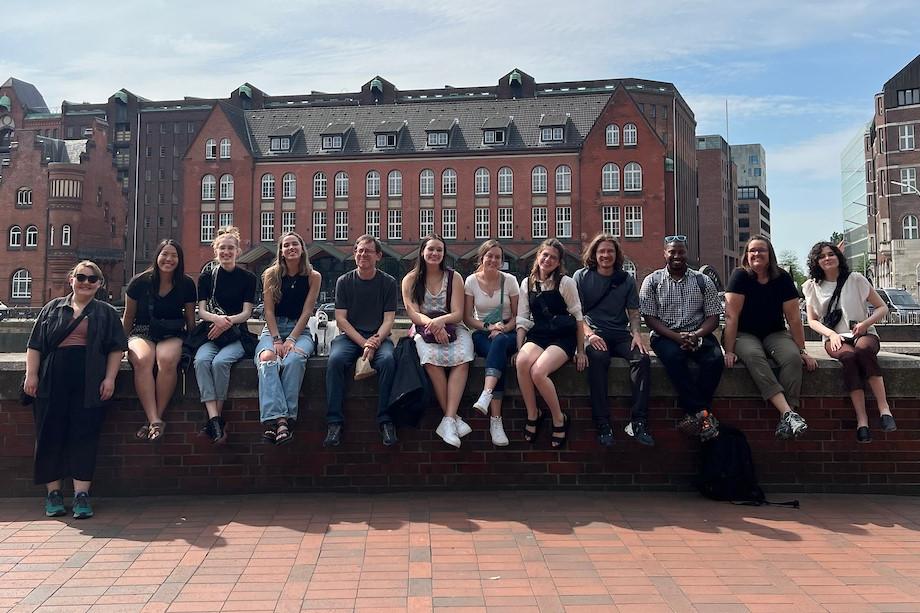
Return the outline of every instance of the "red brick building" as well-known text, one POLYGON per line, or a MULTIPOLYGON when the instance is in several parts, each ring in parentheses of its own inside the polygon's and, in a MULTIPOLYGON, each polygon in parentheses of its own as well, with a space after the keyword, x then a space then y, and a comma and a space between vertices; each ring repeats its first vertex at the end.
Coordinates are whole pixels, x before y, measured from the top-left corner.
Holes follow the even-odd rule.
POLYGON ((566 265, 574 270, 582 244, 604 229, 620 237, 631 264, 641 276, 662 265, 661 244, 666 234, 681 233, 691 235, 692 258, 697 259, 696 160, 694 115, 672 84, 632 79, 537 84, 529 75, 515 69, 494 86, 403 91, 377 76, 353 94, 270 97, 249 86, 214 107, 184 155, 182 197, 185 213, 182 235, 189 271, 211 258, 210 242, 217 227, 232 223, 243 231, 243 263, 260 270, 273 257, 275 237, 288 228, 297 229, 309 242, 311 259, 324 275, 324 291, 329 291, 337 275, 344 269, 355 237, 369 231, 387 244, 383 267, 400 276, 414 258, 419 238, 432 230, 446 236, 449 258, 465 271, 482 241, 493 236, 506 244, 510 270, 527 271, 538 243, 547 237, 559 237, 573 256, 566 265))
POLYGON ((730 274, 740 263, 740 249, 744 247, 737 242, 737 206, 735 198, 736 194, 737 166, 732 160, 730 146, 720 135, 697 136, 697 155, 699 182, 699 221, 700 263, 711 266, 718 274, 723 284, 727 283, 730 274))
POLYGON ((40 306, 50 299, 68 293, 66 274, 79 259, 92 259, 101 266, 108 280, 108 290, 120 297, 123 277, 123 226, 124 197, 107 149, 108 127, 104 121, 94 120, 82 139, 67 141, 42 135, 52 126, 21 128, 23 124, 30 125, 27 116, 36 111, 34 98, 21 101, 17 94, 31 91, 10 79, 0 90, 0 210, 6 245, 4 256, 0 261, 0 297, 7 305, 40 306))

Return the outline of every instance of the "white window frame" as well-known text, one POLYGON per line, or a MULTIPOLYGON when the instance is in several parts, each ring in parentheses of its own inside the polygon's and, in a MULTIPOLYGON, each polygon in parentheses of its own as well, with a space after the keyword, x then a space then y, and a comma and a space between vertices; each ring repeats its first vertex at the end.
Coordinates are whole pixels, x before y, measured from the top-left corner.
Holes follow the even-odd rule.
POLYGON ((569 206, 557 206, 555 211, 556 213, 556 238, 565 238, 567 239, 572 237, 572 208, 569 206))
POLYGON ((490 145, 503 145, 505 142, 505 129, 490 129, 488 130, 484 130, 483 135, 483 144, 490 145))
POLYGON ((478 207, 474 209, 474 239, 487 239, 491 236, 490 219, 490 209, 486 207, 478 207))
POLYGON ((232 175, 228 174, 225 174, 220 177, 219 184, 219 199, 223 201, 232 201, 234 197, 234 180, 232 175))
POLYGON ((291 232, 296 230, 296 211, 282 211, 281 216, 281 233, 291 232))
POLYGON ((33 296, 31 290, 32 280, 31 273, 26 269, 19 269, 11 276, 11 299, 29 299, 33 296))
POLYGON ((448 145, 448 131, 433 131, 427 133, 427 145, 430 147, 444 147, 448 145))
POLYGON ((478 168, 475 172, 474 176, 475 190, 475 195, 489 195, 490 191, 490 173, 488 169, 484 168, 478 168))
POLYGON ((371 198, 380 198, 380 193, 381 181, 379 172, 375 170, 370 170, 366 176, 366 197, 371 198))
POLYGON ((376 134, 375 139, 375 144, 377 149, 392 149, 397 147, 397 133, 393 132, 388 133, 384 133, 376 134))
POLYGON ((631 123, 626 123, 623 128, 623 142, 624 146, 637 146, 637 128, 635 124, 631 123))
POLYGON ((49 238, 49 245, 50 247, 54 247, 55 234, 55 228, 53 224, 49 224, 48 228, 49 238))
POLYGON ((291 139, 288 135, 283 137, 270 137, 270 151, 275 152, 286 152, 290 150, 291 146, 291 139))
POLYGON ((620 207, 615 205, 611 206, 602 206, 602 232, 617 237, 621 237, 621 226, 620 207))
POLYGON ((18 248, 22 247, 23 241, 23 233, 22 228, 18 225, 14 225, 10 227, 8 235, 8 247, 18 248))
POLYGON ((904 151, 915 150, 915 141, 914 128, 913 124, 908 124, 906 125, 902 125, 898 127, 899 133, 899 150, 904 151))
POLYGON ((513 225, 514 211, 513 207, 498 207, 498 239, 509 239, 513 238, 513 225))
POLYGON ((628 205, 624 207, 624 237, 629 238, 641 238, 643 235, 643 220, 642 207, 637 205, 628 205))
POLYGON ((900 194, 917 194, 917 169, 912 167, 900 169, 900 194))
POLYGON ((365 217, 365 233, 380 239, 380 209, 367 209, 365 217))
POLYGON ((605 129, 605 140, 606 146, 611 147, 619 146, 620 142, 620 130, 618 124, 608 124, 605 129))
POLYGON ((602 168, 602 192, 607 193, 620 192, 620 174, 618 165, 611 162, 606 164, 602 168))
POLYGON ((341 171, 334 176, 334 197, 337 199, 347 199, 349 195, 349 178, 347 172, 341 171))
POLYGON ((214 240, 216 228, 215 225, 215 213, 211 212, 203 212, 200 216, 200 243, 210 243, 214 240))
POLYGON ((17 201, 16 206, 23 207, 32 207, 32 189, 25 187, 21 188, 17 191, 17 201))
POLYGON ((633 262, 629 260, 625 260, 623 263, 623 271, 635 278, 637 274, 637 270, 636 266, 633 262))
POLYGON ((33 225, 30 225, 26 227, 24 234, 25 236, 24 247, 37 247, 39 239, 39 232, 37 226, 33 225))
POLYGON ((444 239, 457 239, 457 209, 450 207, 442 208, 441 234, 444 239))
MULTIPOLYGON (((217 158, 217 143, 215 139, 211 138, 207 140, 205 146, 205 160, 213 160, 217 158)), ((148 154, 147 157, 150 157, 149 152, 149 146, 147 149, 148 154)))
POLYGON ((313 182, 313 197, 316 199, 323 199, 327 198, 327 178, 325 173, 321 171, 314 173, 313 182))
POLYGON ((571 193, 571 176, 572 172, 570 167, 567 165, 559 165, 555 171, 555 192, 558 194, 564 194, 571 193))
POLYGON ((397 170, 392 170, 388 175, 388 197, 401 197, 403 189, 403 180, 401 171, 397 170))
POLYGON ((457 172, 449 167, 442 172, 442 196, 457 196, 457 172))
POLYGON ((422 238, 434 234, 434 210, 431 208, 421 208, 419 211, 419 237, 422 238))
POLYGON ((274 241, 274 211, 262 211, 260 215, 260 240, 263 242, 267 242, 274 241))
POLYGON ((629 162, 624 168, 623 187, 626 192, 642 191, 642 170, 640 165, 635 162, 629 162))
POLYGON ((209 174, 202 177, 201 184, 201 199, 203 200, 212 201, 216 199, 216 191, 217 183, 216 178, 212 175, 209 174))
POLYGON ((348 209, 339 209, 335 211, 334 236, 334 240, 339 241, 344 241, 348 240, 348 209))
POLYGON ((916 215, 908 214, 902 219, 902 238, 911 240, 920 238, 920 225, 918 225, 918 219, 916 215))
POLYGON ((63 224, 61 232, 61 246, 66 247, 71 246, 71 235, 72 229, 70 224, 63 224))
POLYGON ((327 151, 332 150, 341 150, 343 145, 343 139, 341 135, 328 135, 322 137, 322 149, 327 151))
POLYGON ((231 142, 229 138, 223 138, 220 142, 220 159, 231 159, 231 142))
POLYGON ((327 214, 326 210, 313 210, 313 241, 325 241, 327 238, 327 214))
POLYGON ((388 209, 388 240, 402 240, 402 209, 388 209))
POLYGON ((295 173, 288 172, 283 175, 282 180, 282 199, 296 199, 296 188, 297 182, 295 173))
POLYGON ((532 194, 546 194, 548 189, 548 177, 546 168, 542 166, 537 166, 532 169, 532 194))
POLYGON ((219 212, 218 217, 218 228, 224 228, 234 226, 233 216, 234 218, 233 212, 219 212))
POLYGON ((533 239, 544 239, 548 237, 548 211, 547 207, 532 207, 532 230, 531 234, 533 239))
POLYGON ((261 177, 261 198, 264 200, 274 200, 275 196, 275 178, 273 174, 267 173, 261 177))
POLYGON ((435 188, 434 181, 435 176, 433 170, 429 169, 423 169, 419 175, 419 193, 420 197, 433 197, 435 188))
POLYGON ((497 173, 498 179, 498 195, 513 195, 513 170, 509 167, 501 167, 497 173))

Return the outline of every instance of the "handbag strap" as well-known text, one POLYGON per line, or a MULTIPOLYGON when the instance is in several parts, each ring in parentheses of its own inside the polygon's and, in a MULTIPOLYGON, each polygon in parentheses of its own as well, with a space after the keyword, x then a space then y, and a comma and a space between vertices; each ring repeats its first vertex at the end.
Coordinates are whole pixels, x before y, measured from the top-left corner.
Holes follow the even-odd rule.
POLYGON ((447 284, 445 310, 447 313, 451 312, 452 285, 454 270, 449 268, 446 270, 447 278, 447 284))
POLYGON ((845 275, 837 279, 838 281, 827 307, 827 311, 825 316, 834 310, 839 307, 842 289, 849 275, 845 275))
POLYGON ((73 320, 64 330, 62 334, 55 340, 49 343, 49 347, 47 353, 50 353, 56 350, 61 343, 72 333, 87 316, 86 309, 89 305, 86 306, 78 317, 73 320))
POLYGON ((588 308, 582 312, 586 314, 602 303, 604 299, 606 299, 610 292, 618 286, 617 279, 618 274, 621 273, 624 275, 629 274, 622 271, 614 272, 607 287, 601 296, 588 308))

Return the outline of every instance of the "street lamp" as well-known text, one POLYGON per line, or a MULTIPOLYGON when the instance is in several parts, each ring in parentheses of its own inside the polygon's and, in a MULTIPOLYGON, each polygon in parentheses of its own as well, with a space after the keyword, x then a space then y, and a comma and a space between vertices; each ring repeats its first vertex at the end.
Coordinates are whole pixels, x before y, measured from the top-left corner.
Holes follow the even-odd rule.
POLYGON ((916 195, 920 196, 920 192, 914 184, 897 181, 891 180, 891 183, 900 187, 903 189, 907 188, 907 193, 912 193, 916 195))

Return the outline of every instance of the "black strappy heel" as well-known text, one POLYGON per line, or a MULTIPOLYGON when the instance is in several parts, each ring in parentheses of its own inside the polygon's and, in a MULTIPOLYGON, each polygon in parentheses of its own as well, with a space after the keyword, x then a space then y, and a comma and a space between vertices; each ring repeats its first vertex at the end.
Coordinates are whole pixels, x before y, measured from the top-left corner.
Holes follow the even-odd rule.
POLYGON ((537 438, 543 422, 546 416, 545 411, 539 411, 537 418, 532 420, 528 418, 525 423, 525 427, 523 431, 525 442, 533 444, 537 438), (530 427, 534 428, 533 433, 526 428, 530 427))
POLYGON ((563 411, 563 425, 559 426, 553 426, 553 433, 551 437, 551 444, 553 449, 561 449, 566 445, 571 421, 567 414, 563 411))

